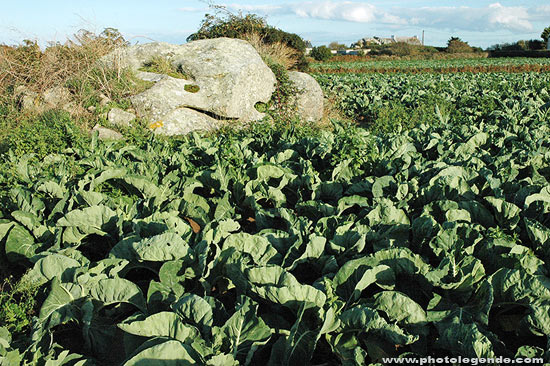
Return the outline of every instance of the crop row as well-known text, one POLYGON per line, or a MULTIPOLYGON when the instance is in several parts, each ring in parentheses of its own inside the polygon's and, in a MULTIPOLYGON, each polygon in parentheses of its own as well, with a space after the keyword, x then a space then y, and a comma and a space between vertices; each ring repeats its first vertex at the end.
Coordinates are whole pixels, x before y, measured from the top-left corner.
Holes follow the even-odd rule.
POLYGON ((341 108, 349 117, 368 122, 375 122, 387 112, 391 118, 414 122, 433 123, 474 124, 505 119, 513 123, 532 118, 543 120, 548 118, 550 97, 550 73, 531 73, 517 74, 501 73, 479 74, 400 74, 391 75, 371 74, 366 75, 352 74, 316 74, 316 78, 327 94, 337 96, 341 108), (396 115, 400 110, 402 115, 396 115))
POLYGON ((432 67, 420 68, 416 67, 410 68, 405 68, 399 67, 395 68, 390 66, 377 68, 365 67, 359 68, 343 66, 332 68, 323 68, 316 70, 316 73, 323 74, 331 74, 335 73, 342 74, 348 74, 352 73, 361 74, 380 73, 384 74, 399 73, 410 73, 414 74, 435 73, 439 73, 443 74, 448 73, 490 73, 501 72, 515 73, 538 72, 550 72, 550 65, 536 65, 497 65, 459 66, 437 67, 432 67))
POLYGON ((547 71, 550 64, 550 59, 544 58, 478 58, 476 59, 423 60, 384 60, 352 61, 348 62, 342 61, 332 62, 314 63, 310 65, 313 72, 321 72, 325 73, 332 72, 365 72, 370 72, 374 71, 381 72, 414 72, 420 70, 434 72, 474 72, 501 71, 506 72, 547 71))
POLYGON ((10 333, 0 327, 0 354, 55 365, 91 364, 126 365, 196 364, 201 365, 286 365, 309 364, 374 365, 384 357, 458 356, 469 357, 543 357, 550 361, 550 165, 550 130, 546 120, 501 118, 475 125, 422 126, 383 139, 358 128, 335 125, 335 131, 307 135, 295 129, 246 130, 207 137, 194 134, 180 141, 152 140, 140 147, 95 141, 37 161, 28 156, 8 159, 10 184, 3 187, 0 239, 4 260, 31 268, 24 279, 42 287, 36 298, 41 308, 33 323, 28 349, 21 355, 10 346, 10 333))

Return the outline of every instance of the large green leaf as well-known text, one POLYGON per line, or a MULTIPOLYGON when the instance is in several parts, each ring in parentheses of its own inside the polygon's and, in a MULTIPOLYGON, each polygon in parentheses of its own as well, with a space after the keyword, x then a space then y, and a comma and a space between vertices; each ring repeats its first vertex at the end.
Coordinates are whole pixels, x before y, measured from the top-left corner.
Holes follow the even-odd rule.
POLYGON ((257 295, 273 303, 280 304, 297 312, 303 305, 307 308, 312 307, 322 308, 326 301, 326 296, 323 292, 312 286, 300 284, 293 275, 282 268, 277 266, 269 266, 265 267, 255 267, 247 269, 245 273, 251 284, 251 291, 257 295))
POLYGON ((172 233, 164 233, 138 242, 133 245, 133 249, 134 249, 138 258, 144 261, 165 261, 178 259, 186 257, 189 254, 190 248, 187 242, 182 239, 178 234, 172 233))
POLYGON ((125 185, 133 188, 139 192, 145 198, 153 198, 158 196, 162 194, 162 190, 154 183, 147 177, 136 175, 127 175, 119 179, 125 185))
POLYGON ((40 309, 39 315, 39 319, 44 329, 50 329, 58 325, 66 323, 70 321, 78 320, 78 312, 79 306, 75 303, 86 296, 84 290, 81 286, 73 284, 66 284, 62 283, 56 278, 54 278, 48 296, 44 301, 40 309))
POLYGON ((119 242, 111 251, 111 256, 126 259, 132 261, 141 261, 162 262, 184 258, 189 255, 191 250, 188 243, 178 234, 170 232, 166 232, 149 238, 141 239, 138 237, 129 237, 119 242))
POLYGON ((427 323, 426 311, 417 303, 404 294, 396 291, 384 291, 377 293, 374 297, 374 307, 379 311, 384 312, 389 320, 401 324, 423 325, 427 323))
POLYGON ((90 296, 99 301, 105 306, 120 303, 125 303, 132 304, 144 313, 147 311, 146 306, 145 299, 141 290, 136 284, 128 280, 121 278, 116 278, 112 279, 102 279, 92 285, 90 289, 90 296))
POLYGON ((152 315, 142 320, 137 320, 118 324, 118 327, 124 331, 131 334, 144 337, 165 337, 174 339, 182 342, 191 341, 200 336, 198 330, 192 326, 183 323, 182 319, 176 314, 172 312, 161 312, 152 315))
POLYGON ((8 259, 12 262, 17 262, 24 258, 29 259, 35 255, 40 246, 40 244, 35 243, 35 239, 27 229, 19 225, 16 225, 12 227, 7 236, 5 246, 5 252, 8 259))
POLYGON ((124 366, 143 366, 147 365, 154 366, 193 366, 200 364, 200 360, 193 357, 195 354, 191 347, 176 340, 169 340, 167 341, 153 346, 142 351, 124 363, 124 366))
POLYGON ((451 351, 453 355, 471 358, 494 358, 495 354, 493 348, 493 344, 489 338, 476 323, 463 323, 460 318, 455 317, 446 321, 442 321, 435 324, 439 333, 439 337, 437 344, 444 349, 451 351))
POLYGON ((235 360, 233 356, 228 354, 218 354, 206 362, 206 366, 239 366, 239 361, 235 360))
POLYGON ((68 213, 62 218, 58 220, 57 225, 63 227, 78 227, 82 228, 89 227, 100 230, 106 226, 112 226, 116 224, 116 219, 117 215, 115 211, 106 206, 93 206, 78 210, 74 210, 68 213))
POLYGON ((251 256, 256 264, 263 265, 270 263, 280 263, 280 255, 273 247, 266 238, 257 235, 253 235, 245 233, 239 233, 237 234, 232 234, 224 241, 222 249, 233 248, 239 252, 246 253, 251 256))
POLYGON ((288 336, 282 337, 273 345, 269 366, 289 366, 304 363, 308 364, 313 356, 317 343, 321 335, 320 330, 312 320, 305 316, 305 307, 302 307, 298 313, 297 321, 292 327, 288 336))
POLYGON ((513 203, 507 202, 503 199, 498 198, 494 197, 485 197, 486 201, 491 204, 495 213, 496 221, 502 226, 510 229, 514 229, 517 225, 520 219, 520 214, 521 209, 513 203))
POLYGON ((67 213, 64 217, 60 218, 57 222, 57 226, 66 228, 63 235, 64 241, 68 243, 80 244, 81 240, 91 234, 115 236, 118 232, 117 228, 118 216, 116 212, 106 206, 101 205, 88 207, 81 210, 77 209, 67 213))
POLYGON ((394 324, 390 324, 375 310, 366 306, 357 306, 341 313, 339 317, 340 325, 338 329, 338 333, 346 333, 350 332, 358 334, 363 333, 371 333, 376 336, 395 344, 404 345, 413 343, 418 340, 418 336, 408 335, 400 328, 394 324))
POLYGON ((82 267, 81 263, 75 259, 59 254, 50 254, 36 262, 33 269, 29 272, 28 276, 34 281, 39 284, 42 284, 55 278, 57 278, 63 282, 68 282, 72 277, 76 269, 82 267))
POLYGON ((502 268, 490 277, 490 279, 494 292, 495 304, 502 303, 509 303, 528 304, 542 300, 550 300, 550 281, 547 276, 537 275, 533 276, 525 271, 518 269, 510 269, 502 268))
POLYGON ((210 336, 213 323, 213 310, 210 304, 205 299, 193 294, 187 294, 180 298, 177 302, 172 305, 172 309, 186 322, 188 322, 198 327, 202 334, 205 335, 210 336))
POLYGON ((265 324, 263 320, 256 315, 257 307, 252 305, 248 299, 241 306, 222 327, 217 329, 215 333, 215 343, 222 345, 222 349, 228 353, 232 354, 233 358, 247 361, 243 364, 249 365, 252 358, 256 350, 259 346, 267 343, 271 336, 271 329, 265 324))
POLYGON ((384 287, 392 287, 395 283, 395 275, 391 268, 385 265, 380 265, 372 267, 365 263, 370 261, 361 258, 346 262, 337 273, 333 280, 336 292, 339 295, 348 303, 352 303, 359 299, 361 292, 371 285, 377 283, 384 287))
POLYGON ((317 236, 313 236, 305 243, 301 240, 297 240, 287 251, 283 261, 283 267, 288 268, 288 270, 293 270, 298 265, 304 262, 308 262, 312 260, 320 258, 325 250, 326 240, 325 238, 317 236))
POLYGON ((10 196, 17 206, 19 210, 31 213, 39 217, 41 213, 45 208, 45 204, 38 196, 32 195, 30 191, 22 188, 17 187, 10 190, 10 196))

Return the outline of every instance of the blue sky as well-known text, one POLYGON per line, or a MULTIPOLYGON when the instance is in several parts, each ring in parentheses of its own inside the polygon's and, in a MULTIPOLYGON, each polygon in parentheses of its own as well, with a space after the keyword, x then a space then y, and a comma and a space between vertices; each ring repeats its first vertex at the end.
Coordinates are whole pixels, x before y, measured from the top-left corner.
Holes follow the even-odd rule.
MULTIPOLYGON (((215 2, 234 12, 252 12, 266 17, 269 24, 290 32, 296 33, 318 45, 336 41, 349 44, 367 36, 420 36, 425 31, 426 44, 439 46, 444 45, 451 36, 458 36, 472 45, 486 47, 493 44, 524 39, 538 39, 543 29, 550 25, 550 0, 494 1, 411 0, 407 1, 375 0, 368 1, 334 0, 311 1, 291 0, 282 1, 264 0, 236 0, 232 2, 215 2)), ((118 28, 132 43, 144 43, 150 40, 183 43, 188 35, 197 29, 205 13, 209 12, 207 1, 147 0, 109 0, 21 0, 4 2, 0 16, 0 44, 16 44, 25 39, 37 39, 43 46, 48 41, 64 42, 67 37, 84 28, 98 33, 106 27, 118 28)))

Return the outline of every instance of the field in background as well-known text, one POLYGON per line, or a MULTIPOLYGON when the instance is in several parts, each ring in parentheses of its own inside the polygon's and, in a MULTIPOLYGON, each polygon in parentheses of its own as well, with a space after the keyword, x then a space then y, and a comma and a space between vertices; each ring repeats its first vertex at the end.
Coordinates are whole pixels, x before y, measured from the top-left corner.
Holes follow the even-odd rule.
POLYGON ((338 95, 340 109, 350 118, 364 123, 365 127, 377 132, 395 132, 423 124, 451 123, 457 125, 468 125, 493 122, 503 119, 523 121, 534 118, 545 120, 549 115, 550 73, 459 73, 445 74, 431 73, 409 74, 402 73, 382 74, 313 74, 328 95, 338 95))
POLYGON ((467 72, 542 72, 550 71, 550 58, 469 58, 434 60, 384 60, 359 58, 353 57, 341 57, 338 61, 315 62, 310 65, 310 71, 317 73, 391 73, 396 72, 419 73, 431 72, 438 73, 467 72))
MULTIPOLYGON (((353 123, 333 119, 324 127, 286 119, 265 121, 243 129, 228 129, 176 138, 161 138, 145 133, 117 142, 105 142, 75 133, 75 118, 62 111, 20 114, 18 100, 8 98, 0 110, 1 125, 14 129, 3 134, 9 142, 0 157, 0 358, 58 365, 143 365, 175 359, 191 364, 222 365, 380 365, 382 357, 460 356, 465 357, 541 357, 550 363, 550 86, 549 59, 458 59, 454 60, 329 62, 311 65, 311 71, 335 105, 353 123)), ((126 106, 133 78, 94 70, 92 59, 67 60, 62 46, 51 57, 79 67, 78 72, 58 75, 82 111, 76 118, 102 122, 102 114, 112 106, 126 106), (99 106, 101 94, 109 92, 112 102, 99 106)), ((13 64, 9 76, 32 86, 20 64, 13 64)), ((39 81, 50 82, 44 73, 29 73, 39 81)), ((7 82, 2 94, 16 97, 7 82)), ((55 68, 50 59, 40 71, 55 68)))

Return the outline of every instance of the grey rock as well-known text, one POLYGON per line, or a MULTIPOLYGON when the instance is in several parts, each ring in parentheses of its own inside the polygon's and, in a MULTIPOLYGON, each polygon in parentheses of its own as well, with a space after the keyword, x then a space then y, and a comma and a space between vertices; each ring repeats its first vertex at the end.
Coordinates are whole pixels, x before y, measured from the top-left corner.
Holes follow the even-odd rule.
POLYGON ((100 101, 100 106, 104 106, 108 105, 111 101, 112 100, 103 94, 101 94, 99 95, 100 101))
POLYGON ((162 80, 168 76, 166 75, 151 72, 137 71, 135 75, 138 78, 144 81, 155 82, 161 81, 162 80))
MULTIPOLYGON (((242 40, 225 38, 195 41, 181 46, 185 51, 180 54, 174 56, 174 64, 193 77, 200 90, 197 94, 208 100, 208 111, 227 118, 235 118, 245 121, 253 121, 262 119, 264 115, 258 112, 254 107, 257 102, 268 102, 275 90, 276 78, 270 68, 265 64, 256 50, 247 42, 242 40)), ((202 107, 190 105, 194 107, 200 108, 202 107)))
POLYGON ((119 140, 124 138, 123 135, 116 131, 103 127, 99 125, 95 125, 92 129, 92 133, 98 132, 98 138, 104 140, 119 140))
POLYGON ((41 113, 51 109, 55 109, 57 108, 62 109, 72 114, 80 111, 79 106, 72 100, 72 96, 69 90, 63 87, 55 87, 48 89, 41 94, 35 92, 24 86, 18 86, 15 91, 16 96, 19 98, 22 109, 41 113))
POLYGON ((68 106, 72 99, 70 91, 66 88, 62 87, 54 87, 46 90, 42 95, 43 102, 45 108, 49 109, 58 107, 63 106, 68 106))
POLYGON ((163 120, 152 125, 154 133, 157 134, 172 136, 173 135, 184 135, 194 131, 210 131, 218 128, 225 122, 222 120, 218 120, 198 111, 187 108, 178 108, 171 111, 164 116, 163 120))
POLYGON ((137 72, 138 78, 157 82, 152 88, 131 98, 132 103, 138 114, 152 122, 164 121, 166 115, 177 108, 186 107, 207 112, 212 115, 228 119, 238 119, 244 122, 260 120, 265 116, 254 108, 257 102, 268 102, 275 89, 276 80, 274 75, 253 47, 246 41, 226 38, 193 41, 180 46, 163 43, 154 43, 118 49, 101 60, 107 64, 130 68, 136 71, 155 57, 165 57, 177 68, 190 76, 190 80, 177 79, 152 73, 137 72), (184 89, 186 85, 198 86, 198 91, 194 93, 184 89))
POLYGON ((130 99, 138 115, 144 117, 152 122, 157 122, 163 120, 165 115, 176 108, 185 107, 192 107, 207 111, 209 111, 209 100, 199 93, 191 93, 185 90, 185 85, 194 85, 194 82, 183 79, 178 79, 167 76, 145 91, 130 98, 130 99))
POLYGON ((303 120, 310 122, 318 121, 323 117, 324 109, 324 97, 323 92, 320 86, 314 78, 308 74, 295 71, 289 72, 289 78, 294 84, 298 91, 295 102, 296 102, 298 116, 303 120))
POLYGON ((38 93, 32 91, 23 85, 16 87, 14 92, 20 103, 22 110, 34 110, 38 108, 40 104, 39 96, 38 93))
POLYGON ((134 114, 127 112, 119 108, 114 107, 110 110, 107 117, 108 117, 108 121, 114 125, 127 127, 131 126, 131 122, 137 117, 134 114))

